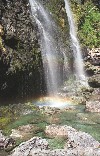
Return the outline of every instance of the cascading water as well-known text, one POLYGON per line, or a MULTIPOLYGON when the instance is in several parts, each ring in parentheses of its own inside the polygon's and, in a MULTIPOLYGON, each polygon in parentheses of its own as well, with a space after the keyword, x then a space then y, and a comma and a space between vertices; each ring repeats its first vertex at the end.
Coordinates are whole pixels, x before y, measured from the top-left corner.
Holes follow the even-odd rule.
POLYGON ((75 25, 73 20, 73 16, 71 10, 68 0, 63 0, 65 1, 65 5, 66 13, 67 15, 70 28, 70 34, 72 45, 71 44, 74 55, 75 59, 75 66, 76 74, 75 72, 77 80, 81 82, 80 83, 86 86, 88 86, 87 80, 85 74, 84 70, 82 57, 81 52, 81 50, 78 39, 77 38, 76 30, 75 29, 75 25))
MULTIPOLYGON (((41 3, 37 0, 29 0, 30 3, 32 16, 33 20, 35 20, 39 30, 40 36, 40 41, 39 39, 41 51, 43 63, 44 70, 45 74, 45 78, 47 87, 47 92, 49 96, 50 97, 45 97, 39 100, 39 104, 38 102, 37 105, 48 105, 51 107, 66 107, 66 106, 71 104, 69 100, 65 98, 65 102, 60 98, 57 96, 58 94, 59 89, 63 84, 61 80, 62 78, 63 80, 63 75, 61 70, 62 66, 66 68, 67 65, 67 69, 68 68, 68 64, 66 65, 67 59, 65 51, 61 50, 61 44, 59 47, 59 44, 57 42, 57 32, 56 34, 57 28, 51 17, 41 3), (59 64, 62 62, 63 59, 63 65, 59 64)), ((76 67, 77 75, 78 78, 82 80, 80 81, 83 82, 83 77, 86 84, 85 74, 84 73, 83 66, 83 62, 81 56, 80 48, 79 43, 77 39, 75 29, 73 20, 72 15, 70 10, 69 5, 67 1, 65 1, 66 7, 66 11, 68 16, 68 20, 70 25, 70 33, 73 45, 73 47, 75 58, 76 67)), ((64 70, 67 71, 66 69, 64 70)))
POLYGON ((47 86, 47 89, 48 95, 52 95, 55 96, 57 94, 59 86, 59 80, 61 79, 59 71, 59 56, 61 60, 61 58, 58 50, 57 51, 57 47, 56 40, 54 38, 55 32, 54 27, 55 29, 55 25, 48 13, 44 8, 39 2, 40 1, 34 0, 29 0, 31 8, 32 16, 35 20, 38 26, 38 27, 40 34, 40 45, 42 56, 43 64, 45 73, 45 77, 47 86))

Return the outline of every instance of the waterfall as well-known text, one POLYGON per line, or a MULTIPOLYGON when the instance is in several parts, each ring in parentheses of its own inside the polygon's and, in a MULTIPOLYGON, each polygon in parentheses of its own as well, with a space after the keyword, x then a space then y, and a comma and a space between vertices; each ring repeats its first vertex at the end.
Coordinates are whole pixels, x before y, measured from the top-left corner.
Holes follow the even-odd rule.
POLYGON ((57 94, 59 86, 60 75, 61 75, 59 71, 59 57, 62 57, 60 56, 59 55, 59 51, 57 50, 57 46, 56 41, 54 37, 55 36, 55 32, 54 27, 55 29, 55 24, 52 19, 49 15, 47 11, 44 8, 42 4, 40 4, 38 0, 29 0, 31 8, 31 11, 33 19, 35 19, 37 25, 39 30, 40 36, 40 45, 42 56, 43 63, 45 75, 46 85, 47 83, 47 89, 48 95, 52 95, 55 96, 57 94))
POLYGON ((87 80, 85 74, 84 70, 84 66, 81 53, 81 49, 79 43, 76 32, 76 28, 74 22, 73 17, 70 6, 68 0, 63 0, 65 1, 65 5, 66 13, 67 15, 70 28, 70 32, 71 42, 73 44, 71 44, 74 55, 75 61, 75 66, 76 74, 75 72, 77 80, 81 82, 80 83, 86 86, 88 86, 87 80))

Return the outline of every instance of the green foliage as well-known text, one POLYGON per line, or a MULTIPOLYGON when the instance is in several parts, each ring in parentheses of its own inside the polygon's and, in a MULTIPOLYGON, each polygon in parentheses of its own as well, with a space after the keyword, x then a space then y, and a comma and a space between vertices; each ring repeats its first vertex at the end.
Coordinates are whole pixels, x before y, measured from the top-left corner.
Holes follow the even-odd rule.
POLYGON ((1 127, 0 125, 1 128, 10 123, 11 120, 9 119, 11 118, 5 117, 1 118, 0 119, 0 123, 1 127))
POLYGON ((100 16, 99 9, 91 2, 93 1, 88 1, 83 4, 85 5, 80 5, 76 2, 74 1, 72 4, 72 8, 75 15, 76 13, 75 19, 77 20, 78 30, 78 34, 81 42, 83 46, 86 46, 90 48, 95 47, 99 47, 100 39, 100 32, 99 27, 100 29, 100 24, 99 19, 100 21, 100 16))
POLYGON ((13 108, 5 106, 6 107, 0 107, 0 129, 4 128, 4 127, 14 120, 16 118, 16 114, 14 110, 13 112, 13 108))

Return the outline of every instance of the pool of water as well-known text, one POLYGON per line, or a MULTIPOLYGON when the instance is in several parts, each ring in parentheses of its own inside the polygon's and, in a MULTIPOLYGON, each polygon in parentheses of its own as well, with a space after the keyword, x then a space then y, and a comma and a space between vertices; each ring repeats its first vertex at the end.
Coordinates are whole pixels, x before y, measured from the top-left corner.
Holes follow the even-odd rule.
MULTIPOLYGON (((74 127, 75 129, 83 131, 88 133, 93 136, 96 140, 100 141, 100 114, 98 113, 96 113, 86 112, 85 107, 85 105, 78 105, 74 103, 69 99, 65 98, 53 97, 42 97, 34 101, 33 102, 33 103, 40 107, 46 106, 58 108, 63 109, 63 108, 67 108, 67 111, 61 111, 63 112, 59 114, 59 113, 53 117, 51 118, 58 118, 59 122, 59 124, 64 125, 68 125, 74 127)), ((53 120, 51 123, 52 124, 54 124, 53 120)))

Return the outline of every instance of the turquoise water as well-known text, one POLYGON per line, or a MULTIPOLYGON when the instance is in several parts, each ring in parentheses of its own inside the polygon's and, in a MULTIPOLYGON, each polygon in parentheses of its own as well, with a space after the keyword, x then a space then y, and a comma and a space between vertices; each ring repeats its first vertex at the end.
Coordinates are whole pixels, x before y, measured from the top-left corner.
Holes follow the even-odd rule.
MULTIPOLYGON (((77 105, 73 103, 68 99, 64 99, 48 97, 44 97, 46 98, 41 98, 37 100, 34 102, 33 103, 41 107, 44 106, 54 107, 58 108, 62 108, 62 113, 58 113, 56 116, 58 119, 59 117, 59 123, 62 125, 67 125, 71 126, 76 129, 79 130, 86 132, 93 136, 96 140, 100 141, 100 115, 99 113, 95 113, 87 112, 85 110, 85 105, 77 105), (63 111, 65 110, 63 108, 69 109, 67 111, 63 111)), ((51 124, 53 124, 52 122, 51 124)))

